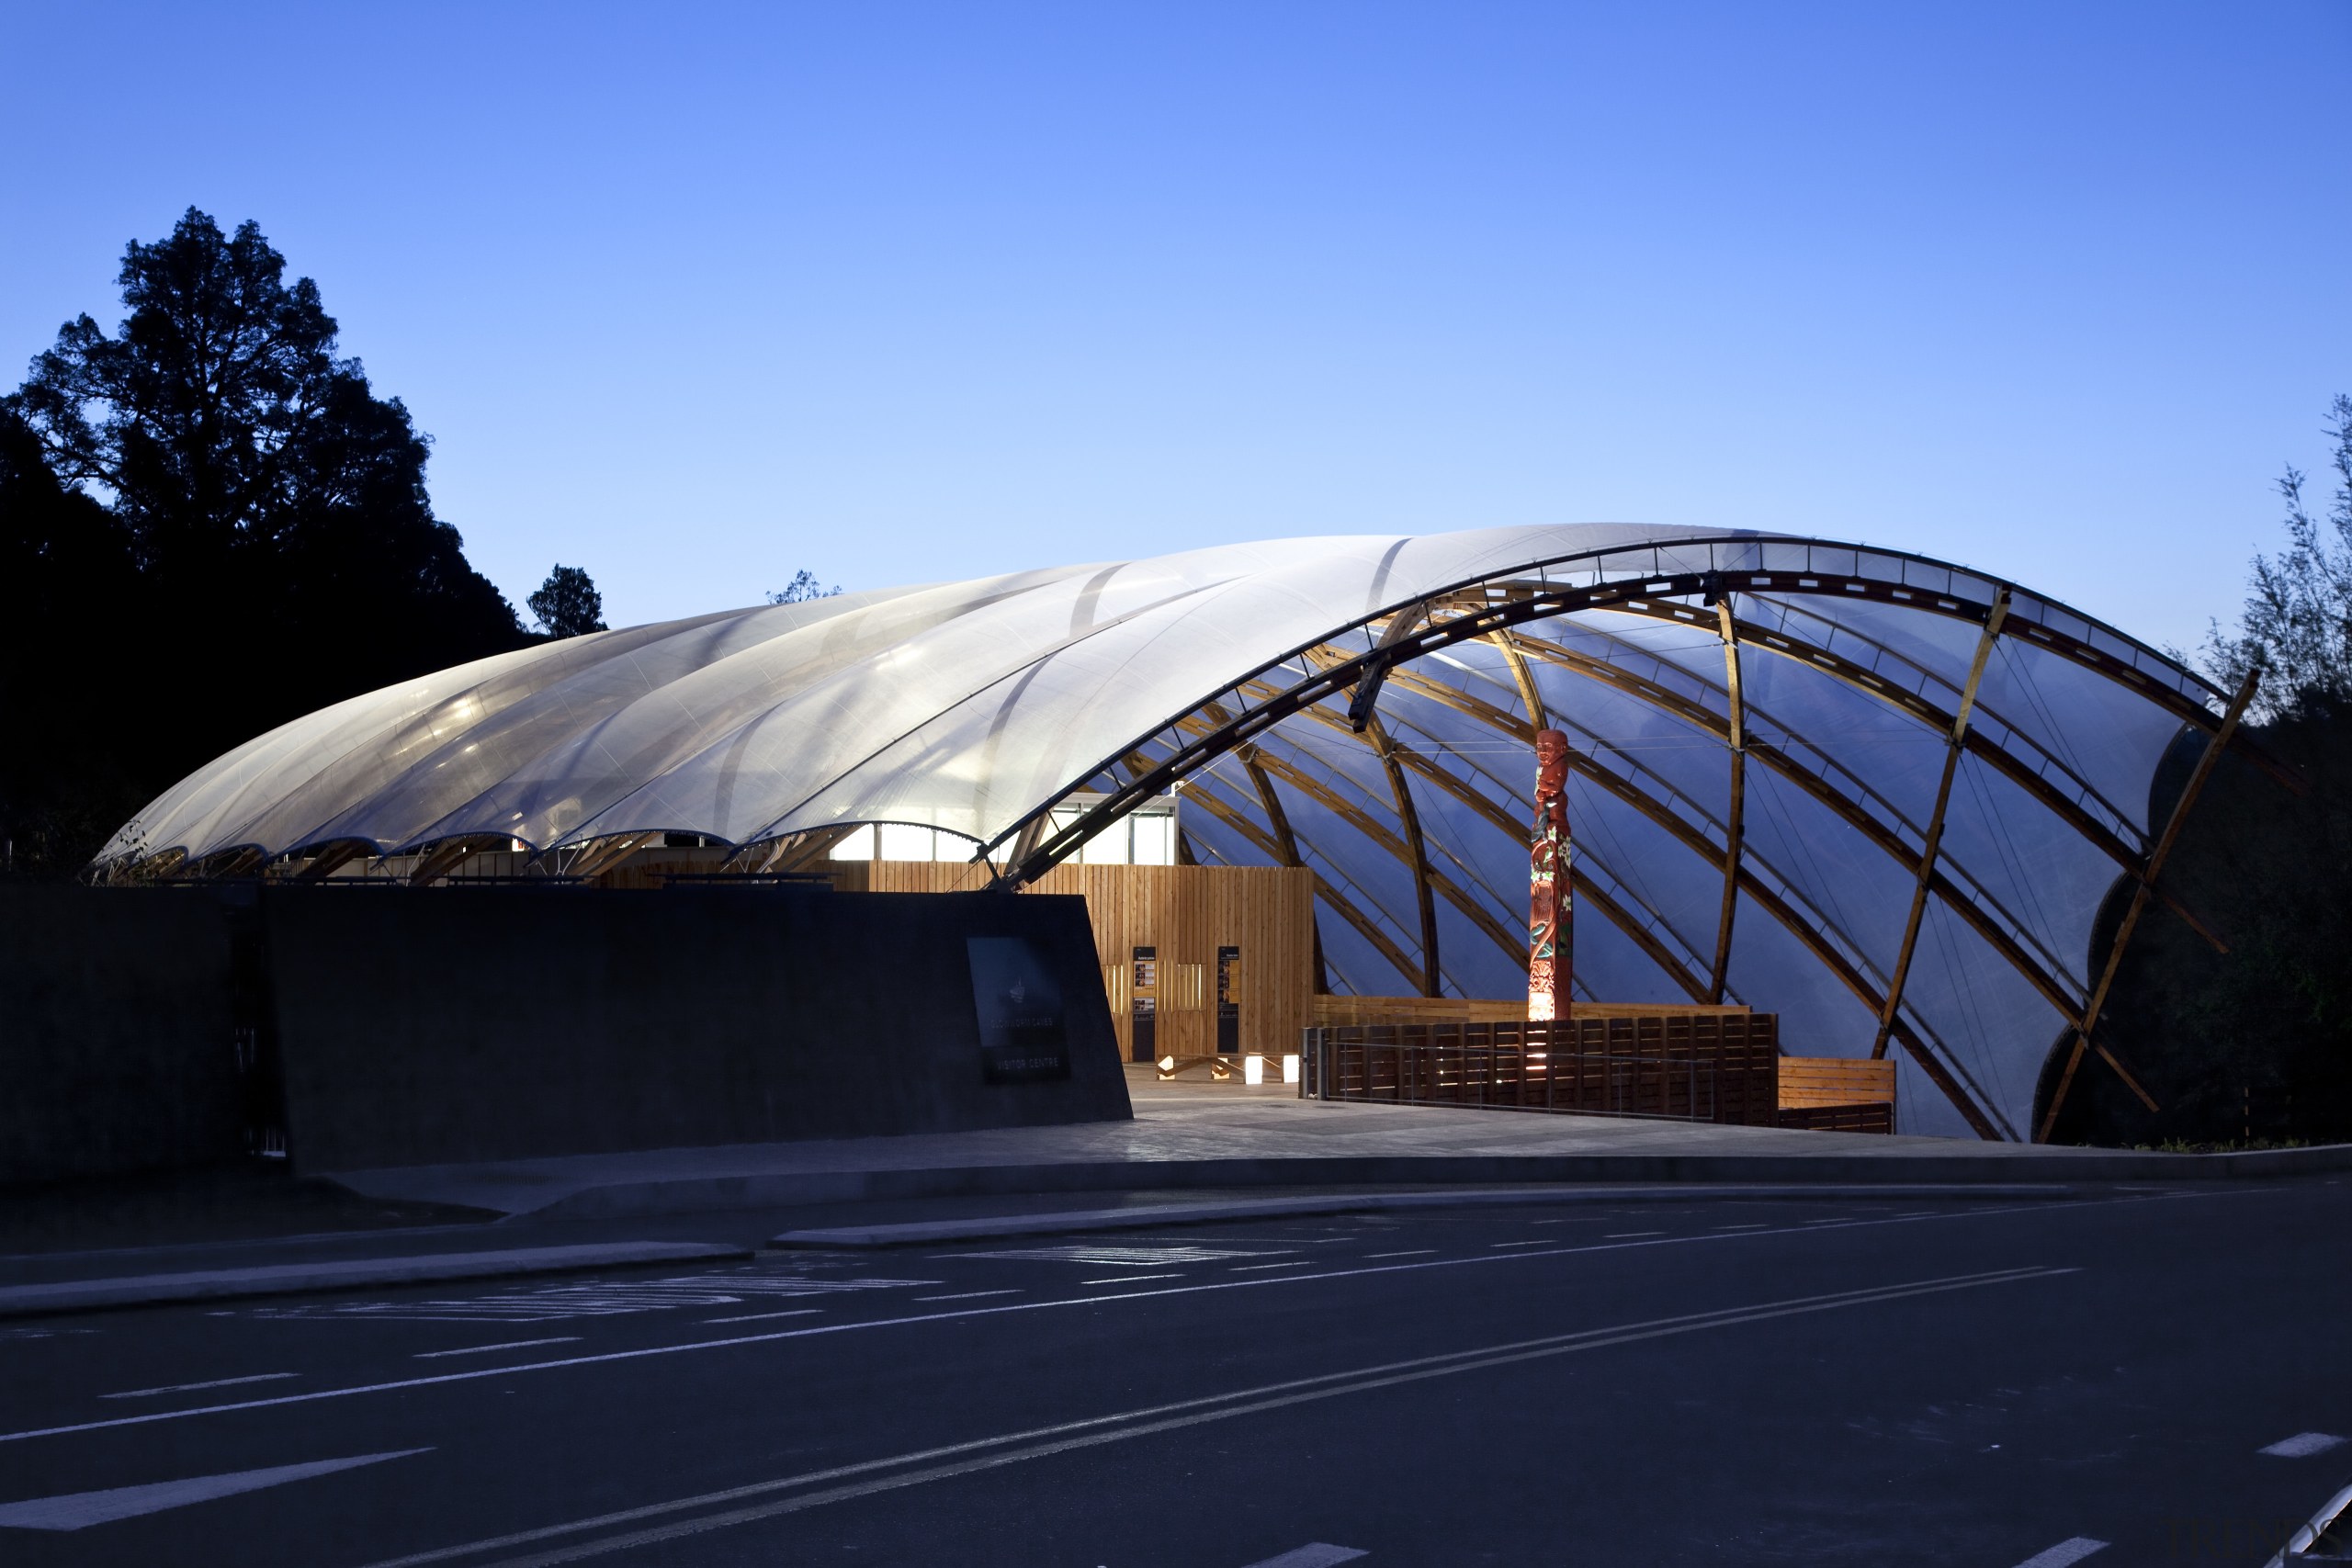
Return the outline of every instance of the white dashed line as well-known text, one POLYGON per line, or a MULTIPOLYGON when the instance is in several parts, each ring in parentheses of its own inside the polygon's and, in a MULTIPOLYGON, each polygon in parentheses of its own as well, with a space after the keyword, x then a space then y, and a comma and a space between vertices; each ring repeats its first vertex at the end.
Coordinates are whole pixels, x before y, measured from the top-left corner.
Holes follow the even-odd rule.
POLYGON ((1081 1286, 1092 1286, 1182 1278, 1182 1271, 1162 1273, 1133 1274, 1078 1281, 1081 1286))
POLYGON ((1339 1564, 1366 1557, 1368 1553, 1363 1551, 1316 1542, 1250 1565, 1250 1568, 1335 1568, 1339 1564))
POLYGON ((1294 1262, 1265 1264, 1236 1267, 1228 1271, 1238 1272, 1301 1268, 1314 1266, 1311 1260, 1302 1260, 1294 1262))
POLYGON ((2075 1537, 2051 1547, 2018 1564, 2016 1568, 2064 1568, 2105 1549, 2110 1543, 2086 1537, 2075 1537))
POLYGON ((760 1321, 819 1314, 824 1309, 806 1308, 722 1317, 699 1321, 707 1324, 726 1324, 760 1321))
POLYGON ((2283 1458, 2303 1458, 2327 1451, 2345 1443, 2347 1439, 2344 1437, 2317 1432, 2305 1432, 2286 1438, 2258 1450, 2259 1454, 2283 1458))
POLYGON ((1018 1288, 1002 1289, 973 1292, 913 1298, 917 1302, 934 1302, 969 1300, 1020 1292, 1018 1288))
POLYGON ((1756 1222, 1714 1226, 1715 1230, 1721 1232, 1733 1232, 1754 1229, 1767 1228, 1766 1223, 1756 1222))
POLYGON ((131 1399, 291 1379, 300 1375, 293 1372, 279 1372, 214 1380, 102 1394, 97 1397, 108 1399, 131 1399))
POLYGON ((1546 1240, 1531 1240, 1514 1241, 1490 1244, 1490 1247, 1496 1249, 1512 1248, 1550 1245, 1546 1240))
POLYGON ((1434 1255, 1438 1249, 1425 1248, 1386 1252, 1364 1255, 1367 1259, 1386 1258, 1434 1255))
POLYGON ((414 1359, 431 1359, 478 1354, 579 1341, 580 1336, 567 1336, 527 1339, 524 1340, 416 1353, 414 1359))
POLYGON ((1611 1233, 1603 1237, 1608 1240, 1615 1240, 1663 1235, 1668 1232, 1653 1230, 1629 1233, 1611 1233))

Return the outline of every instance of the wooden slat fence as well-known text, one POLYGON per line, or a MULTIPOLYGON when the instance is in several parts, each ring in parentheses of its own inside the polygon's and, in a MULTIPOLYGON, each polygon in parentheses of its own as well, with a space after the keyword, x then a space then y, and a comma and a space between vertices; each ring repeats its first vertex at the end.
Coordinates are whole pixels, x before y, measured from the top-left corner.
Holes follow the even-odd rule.
POLYGON ((1302 1095, 1308 1098, 1471 1106, 1540 1111, 1657 1117, 1745 1125, 1773 1125, 1777 1115, 1777 1019, 1770 1013, 1698 1011, 1679 1014, 1632 1014, 1539 1022, 1337 1025, 1304 1031, 1302 1095))

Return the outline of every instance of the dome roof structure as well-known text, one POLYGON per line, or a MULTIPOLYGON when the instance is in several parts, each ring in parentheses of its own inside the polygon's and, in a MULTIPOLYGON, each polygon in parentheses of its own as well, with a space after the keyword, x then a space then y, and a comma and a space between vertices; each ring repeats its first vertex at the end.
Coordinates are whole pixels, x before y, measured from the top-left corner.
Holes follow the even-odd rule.
POLYGON ((96 863, 107 876, 311 874, 396 856, 422 881, 472 848, 526 848, 555 871, 654 834, 690 833, 739 848, 729 865, 748 872, 808 859, 864 823, 921 824, 961 839, 1010 886, 1032 880, 1142 802, 1177 790, 1186 851, 1203 863, 1306 865, 1316 875, 1320 943, 1335 989, 1508 998, 1523 991, 1532 733, 1544 726, 1568 734, 1577 994, 1611 1001, 1737 1001, 1781 1012, 1782 1037, 1812 1055, 1901 1051, 1906 1128, 2027 1138, 2037 1075, 2054 1038, 2078 1022, 2106 954, 2089 952, 2101 898, 2149 863, 2151 782, 2183 731, 2218 731, 2222 693, 2152 649, 2060 604, 1984 573, 1894 552, 1780 535, 1587 524, 1411 536, 1305 537, 768 605, 590 635, 494 657, 348 700, 262 735, 172 787, 116 835, 96 863))

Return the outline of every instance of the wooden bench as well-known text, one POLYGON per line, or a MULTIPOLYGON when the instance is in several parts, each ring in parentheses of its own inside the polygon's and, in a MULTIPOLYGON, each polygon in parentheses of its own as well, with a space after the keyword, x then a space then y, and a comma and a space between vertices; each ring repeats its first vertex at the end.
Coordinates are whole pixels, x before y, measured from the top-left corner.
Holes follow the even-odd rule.
POLYGON ((1891 1059, 1781 1057, 1778 1064, 1778 1124, 1785 1128, 1890 1134, 1894 1131, 1895 1063, 1891 1059))

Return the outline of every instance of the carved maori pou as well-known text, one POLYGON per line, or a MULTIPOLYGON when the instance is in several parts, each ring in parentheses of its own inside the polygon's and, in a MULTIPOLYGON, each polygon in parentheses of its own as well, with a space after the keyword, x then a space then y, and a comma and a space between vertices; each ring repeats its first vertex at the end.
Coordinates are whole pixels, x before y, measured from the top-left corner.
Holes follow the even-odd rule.
POLYGON ((1564 732, 1549 728, 1537 731, 1535 814, 1532 838, 1528 1015, 1531 1021, 1550 1021, 1564 1014, 1570 991, 1572 900, 1569 877, 1570 843, 1564 793, 1569 743, 1564 732))

